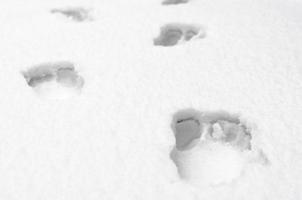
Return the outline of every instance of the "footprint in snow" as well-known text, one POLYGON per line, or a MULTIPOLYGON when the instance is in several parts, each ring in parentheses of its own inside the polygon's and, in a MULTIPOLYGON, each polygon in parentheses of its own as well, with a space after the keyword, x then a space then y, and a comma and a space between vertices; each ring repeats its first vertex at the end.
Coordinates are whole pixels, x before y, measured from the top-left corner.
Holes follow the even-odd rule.
POLYGON ((252 137, 250 131, 240 120, 238 116, 232 115, 226 112, 220 112, 202 113, 192 109, 181 111, 175 114, 171 124, 176 143, 170 155, 177 168, 180 178, 191 183, 210 185, 228 184, 240 177, 246 163, 248 163, 246 155, 247 153, 252 151, 251 142, 252 137))
POLYGON ((77 22, 90 21, 92 20, 92 18, 89 14, 90 10, 80 7, 68 7, 66 8, 56 8, 51 10, 50 12, 54 14, 59 14, 68 18, 72 20, 77 22))
POLYGON ((153 44, 156 46, 162 46, 166 47, 173 46, 193 40, 200 38, 204 38, 205 36, 205 29, 198 25, 187 24, 175 23, 171 23, 165 25, 161 27, 159 35, 153 40, 153 44))
POLYGON ((84 80, 75 70, 74 64, 70 62, 66 61, 55 62, 43 63, 32 67, 26 71, 23 71, 22 74, 26 81, 29 86, 33 88, 36 93, 41 96, 46 97, 58 99, 63 98, 69 97, 74 95, 80 93, 81 90, 84 84, 84 80))
POLYGON ((161 3, 164 5, 169 5, 182 4, 186 3, 190 0, 166 0, 161 3))

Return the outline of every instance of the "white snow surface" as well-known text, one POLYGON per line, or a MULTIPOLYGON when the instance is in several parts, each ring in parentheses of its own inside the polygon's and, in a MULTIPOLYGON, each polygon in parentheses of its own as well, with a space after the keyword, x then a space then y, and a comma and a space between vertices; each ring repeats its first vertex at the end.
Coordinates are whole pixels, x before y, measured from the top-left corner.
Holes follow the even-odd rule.
POLYGON ((302 2, 297 0, 192 0, 185 4, 171 5, 162 5, 160 0, 29 0, 25 1, 2 0, 0 16, 0 85, 1 96, 0 101, 0 200, 7 200, 149 200, 161 199, 168 200, 243 200, 263 200, 267 199, 282 200, 302 200, 302 122, 302 2), (195 160, 183 161, 187 171, 194 180, 188 181, 181 178, 170 156, 175 140, 170 124, 174 113, 187 108, 193 108, 202 112, 222 110, 240 115, 240 119, 252 129, 252 152, 238 152, 225 146, 205 145, 195 160), (39 63, 60 61, 61 59, 73 62, 78 73, 83 77, 85 84, 79 94, 68 95, 64 98, 48 98, 37 94, 26 82, 21 72, 39 63), (169 47, 153 46, 153 39, 158 36, 161 26, 173 22, 196 24, 203 26, 207 34, 204 38, 169 47), (82 7, 90 9, 91 21, 76 22, 63 16, 51 13, 51 8, 82 7), (254 158, 258 151, 268 159, 267 164, 262 164, 254 158))

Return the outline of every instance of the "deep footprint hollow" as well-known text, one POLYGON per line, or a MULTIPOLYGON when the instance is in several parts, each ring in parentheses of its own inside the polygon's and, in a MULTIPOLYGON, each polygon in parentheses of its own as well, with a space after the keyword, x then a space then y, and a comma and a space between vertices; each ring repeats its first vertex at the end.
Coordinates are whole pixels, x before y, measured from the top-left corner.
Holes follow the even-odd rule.
POLYGON ((178 45, 178 44, 190 41, 194 39, 201 38, 205 37, 205 32, 203 28, 201 26, 188 24, 172 23, 165 25, 161 27, 160 32, 158 37, 157 37, 153 40, 153 44, 156 46, 162 46, 166 47, 178 45))
POLYGON ((202 131, 202 125, 199 118, 199 114, 197 111, 188 109, 189 110, 184 110, 179 112, 175 114, 171 126, 174 133, 176 145, 174 146, 179 150, 186 150, 194 146, 194 141, 199 139, 201 137, 202 131))

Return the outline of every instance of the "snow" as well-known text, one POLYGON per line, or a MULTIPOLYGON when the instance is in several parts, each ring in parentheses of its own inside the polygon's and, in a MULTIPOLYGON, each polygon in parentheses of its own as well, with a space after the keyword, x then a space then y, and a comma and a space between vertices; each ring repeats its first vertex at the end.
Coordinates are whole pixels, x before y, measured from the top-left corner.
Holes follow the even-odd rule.
POLYGON ((180 172, 181 176, 191 184, 191 183, 198 186, 203 185, 208 185, 215 186, 225 184, 229 184, 236 180, 241 174, 245 163, 241 154, 237 149, 230 148, 229 146, 224 146, 217 143, 202 143, 196 147, 200 149, 193 151, 179 152, 179 161, 177 164, 181 168, 180 172))
POLYGON ((0 108, 2 112, 0 116, 0 200, 31 199, 84 200, 113 199, 185 199, 189 200, 210 199, 228 200, 301 199, 302 177, 301 121, 302 79, 302 39, 301 2, 297 0, 243 0, 191 0, 186 3, 165 5, 159 0, 102 1, 92 0, 58 0, 46 1, 30 0, 22 2, 2 0, 0 4, 2 9, 0 16, 1 29, 0 34, 0 78, 1 90, 0 108), (202 113, 223 111, 239 117, 240 121, 250 129, 252 150, 239 151, 230 146, 203 139, 194 150, 180 153, 187 178, 182 178, 170 155, 176 142, 171 125, 174 115, 182 109, 194 109, 202 113), (67 88, 60 90, 55 86, 41 94, 28 85, 22 74, 32 67, 47 62, 57 62, 62 60, 72 62, 85 83, 80 91, 75 92, 67 88), (162 27, 170 23, 200 25, 206 33, 203 37, 167 47, 154 45, 153 41, 159 34, 162 27), (63 10, 69 8, 82 8, 90 13, 89 20, 77 21, 70 17, 51 12, 51 10, 63 10))

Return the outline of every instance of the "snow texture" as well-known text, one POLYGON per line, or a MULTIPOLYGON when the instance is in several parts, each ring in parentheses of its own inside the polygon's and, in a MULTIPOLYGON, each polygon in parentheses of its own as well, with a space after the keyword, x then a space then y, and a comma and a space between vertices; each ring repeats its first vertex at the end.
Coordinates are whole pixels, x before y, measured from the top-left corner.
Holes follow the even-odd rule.
POLYGON ((29 0, 25 1, 3 0, 0 4, 2 9, 0 13, 1 30, 0 35, 0 88, 1 92, 0 107, 0 200, 101 200, 136 200, 243 200, 295 200, 302 199, 302 133, 302 108, 302 36, 302 3, 297 0, 228 0, 191 0, 184 4, 164 6, 161 0, 121 0, 109 1, 87 0, 29 0), (207 37, 185 40, 182 34, 182 43, 167 47, 153 44, 154 38, 160 36, 161 28, 170 24, 201 25, 207 37), (68 61, 74 64, 74 71, 67 69, 53 75, 52 69, 43 75, 25 77, 21 74, 42 63, 55 63, 59 61, 68 61), (67 8, 91 8, 89 14, 94 20, 75 21, 73 16, 49 11, 67 8), (193 107, 197 113, 191 118, 186 118, 173 128, 174 118, 179 112, 193 107), (70 87, 76 74, 86 80, 84 87, 70 87), (240 141, 247 145, 242 149, 240 141), (216 121, 217 113, 222 116, 216 121), (186 132, 191 137, 183 137, 186 132), (222 109, 226 114, 220 114, 222 109), (232 135, 234 129, 237 134, 232 135))

